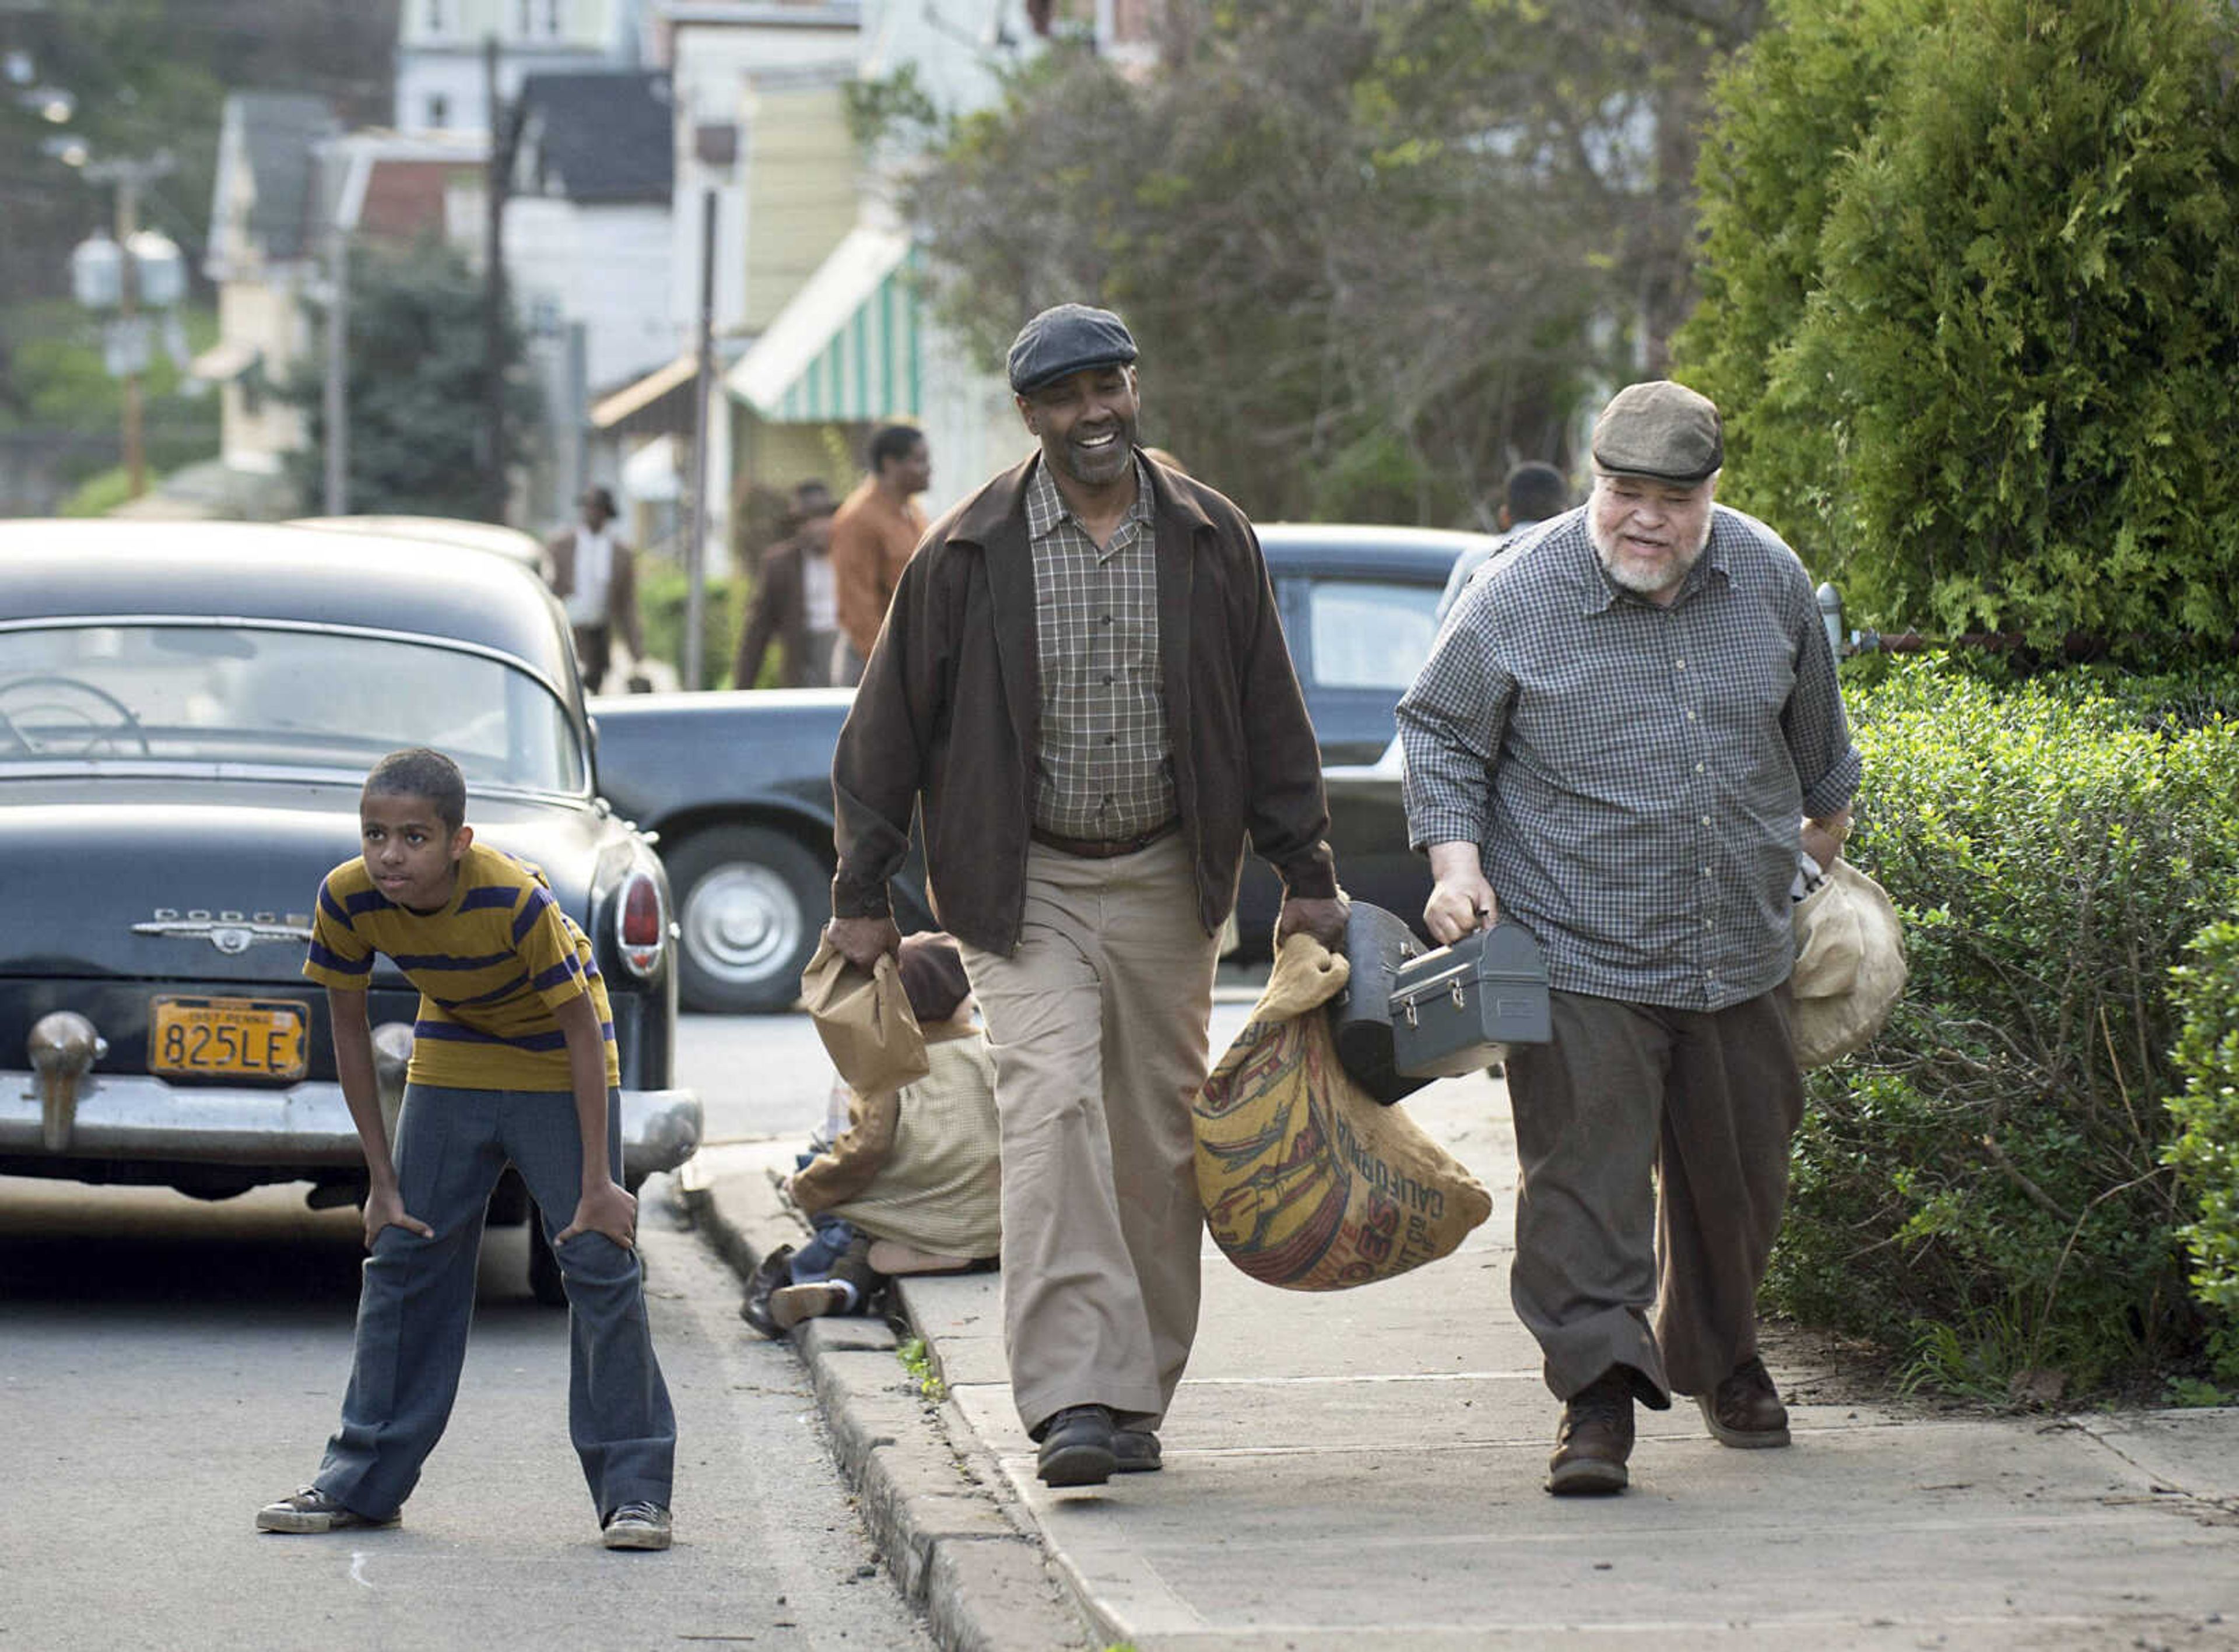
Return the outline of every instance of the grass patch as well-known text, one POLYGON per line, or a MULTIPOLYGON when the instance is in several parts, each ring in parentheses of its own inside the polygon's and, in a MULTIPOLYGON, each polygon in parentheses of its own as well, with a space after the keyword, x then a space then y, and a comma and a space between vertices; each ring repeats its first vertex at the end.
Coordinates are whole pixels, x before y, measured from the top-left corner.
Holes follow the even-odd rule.
POLYGON ((933 1370, 931 1351, 922 1337, 910 1337, 900 1343, 897 1349, 897 1355, 917 1392, 929 1403, 938 1404, 947 1398, 946 1384, 933 1370))

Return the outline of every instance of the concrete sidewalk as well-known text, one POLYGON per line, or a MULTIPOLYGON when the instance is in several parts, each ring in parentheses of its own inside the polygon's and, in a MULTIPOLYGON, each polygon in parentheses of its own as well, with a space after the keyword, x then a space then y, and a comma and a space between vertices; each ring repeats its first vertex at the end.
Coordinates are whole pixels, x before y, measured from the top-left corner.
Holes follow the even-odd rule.
MULTIPOLYGON (((2102 1414, 2009 1421, 1914 1416, 1844 1402, 1845 1373, 1802 1363, 1789 1343, 1768 1340, 1767 1360, 1791 1404, 1793 1447, 1744 1453, 1716 1445, 1689 1403, 1640 1416, 1631 1491, 1615 1499, 1552 1499, 1540 1489, 1558 1411, 1506 1297, 1514 1157, 1502 1089, 1478 1078, 1433 1085, 1406 1105, 1498 1195, 1493 1217, 1452 1258, 1400 1279, 1332 1296, 1293 1296, 1252 1282, 1207 1246, 1203 1329, 1164 1436, 1166 1470, 1085 1491, 1042 1488, 1007 1387, 996 1276, 906 1281, 901 1300, 948 1391, 937 1407, 917 1399, 880 1324, 814 1321, 800 1335, 841 1451, 905 1591, 926 1607, 945 1646, 1020 1649, 1127 1642, 1140 1651, 1502 1648, 2030 1649, 2239 1647, 2239 1410, 2102 1414)), ((713 1157, 691 1178, 701 1216, 741 1265, 799 1228, 774 1192, 794 1143, 713 1157)))

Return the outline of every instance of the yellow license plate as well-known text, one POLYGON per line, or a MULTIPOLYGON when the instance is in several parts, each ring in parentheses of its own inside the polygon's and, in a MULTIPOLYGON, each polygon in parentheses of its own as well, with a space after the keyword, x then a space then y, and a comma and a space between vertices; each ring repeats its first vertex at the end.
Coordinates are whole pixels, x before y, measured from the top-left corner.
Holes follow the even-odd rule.
POLYGON ((163 995, 153 998, 148 1064, 151 1073, 191 1077, 241 1077, 271 1079, 297 1079, 307 1072, 308 1005, 295 1001, 163 995))

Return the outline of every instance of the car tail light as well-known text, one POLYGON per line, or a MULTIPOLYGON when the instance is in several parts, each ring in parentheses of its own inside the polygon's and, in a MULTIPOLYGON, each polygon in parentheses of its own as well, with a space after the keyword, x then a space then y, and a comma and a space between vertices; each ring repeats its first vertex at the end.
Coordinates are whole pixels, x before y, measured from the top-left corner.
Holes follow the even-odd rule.
POLYGON ((660 889, 654 878, 642 870, 631 874, 617 906, 616 936, 620 953, 626 965, 640 978, 650 976, 659 966, 666 943, 668 923, 660 889))

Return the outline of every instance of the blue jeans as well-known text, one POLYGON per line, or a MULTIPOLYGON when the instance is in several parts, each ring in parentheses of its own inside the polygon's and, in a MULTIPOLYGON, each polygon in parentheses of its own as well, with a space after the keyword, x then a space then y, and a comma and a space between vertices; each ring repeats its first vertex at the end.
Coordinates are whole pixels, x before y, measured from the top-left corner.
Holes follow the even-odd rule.
MULTIPOLYGON (((541 1211, 548 1239, 568 1224, 581 1195, 581 1144, 573 1096, 564 1091, 474 1090, 408 1085, 395 1148, 403 1209, 435 1230, 431 1239, 394 1225, 377 1234, 363 1271, 351 1373, 340 1420, 314 1484, 356 1515, 383 1520, 404 1502, 449 1416, 463 1364, 486 1204, 508 1161, 515 1164, 541 1211)), ((602 1234, 585 1231, 555 1247, 570 1306, 570 1432, 601 1519, 628 1502, 669 1503, 675 1434, 673 1408, 653 1350, 637 1255, 602 1234)), ((619 1095, 610 1091, 608 1114, 609 1162, 621 1164, 619 1095)))
POLYGON ((857 1237, 857 1231, 843 1219, 821 1213, 810 1219, 814 1236, 796 1251, 789 1262, 790 1282, 797 1284, 820 1282, 829 1278, 835 1265, 857 1237))

